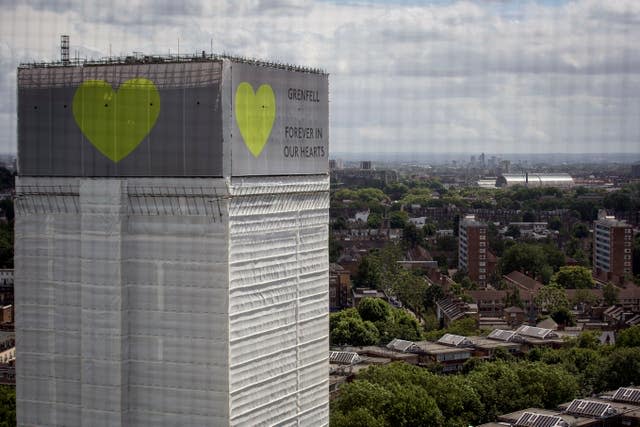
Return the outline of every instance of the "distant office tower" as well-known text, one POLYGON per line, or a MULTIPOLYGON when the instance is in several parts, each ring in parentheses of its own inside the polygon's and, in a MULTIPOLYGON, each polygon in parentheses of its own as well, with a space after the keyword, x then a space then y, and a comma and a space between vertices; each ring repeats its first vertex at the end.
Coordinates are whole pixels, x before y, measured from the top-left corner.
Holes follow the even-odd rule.
POLYGON ((594 275, 603 280, 611 280, 617 282, 623 281, 625 275, 632 273, 632 253, 633 231, 632 226, 628 224, 624 221, 618 220, 613 216, 609 216, 604 212, 600 212, 598 218, 594 223, 594 236, 593 267, 594 275))
POLYGON ((328 403, 328 82, 327 75, 318 71, 224 58, 176 60, 148 57, 107 64, 24 66, 19 69, 19 176, 17 180, 16 253, 17 416, 19 426, 195 426, 328 425, 328 403))
POLYGON ((465 215, 459 225, 459 269, 463 269, 467 271, 469 278, 481 286, 485 286, 487 282, 489 271, 487 257, 488 250, 487 229, 487 225, 477 220, 474 215, 465 215))

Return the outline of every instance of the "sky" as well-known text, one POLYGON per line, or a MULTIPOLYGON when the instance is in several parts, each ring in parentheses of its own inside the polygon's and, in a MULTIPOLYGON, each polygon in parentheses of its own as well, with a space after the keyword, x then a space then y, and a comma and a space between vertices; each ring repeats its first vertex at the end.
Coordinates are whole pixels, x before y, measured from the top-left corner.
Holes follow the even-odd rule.
POLYGON ((640 0, 445 1, 377 0, 109 0, 0 0, 0 152, 16 152, 16 67, 22 62, 59 60, 60 34, 70 35, 70 55, 96 59, 110 55, 182 53, 187 54, 209 51, 322 68, 330 74, 330 153, 594 153, 613 152, 640 155, 640 0))

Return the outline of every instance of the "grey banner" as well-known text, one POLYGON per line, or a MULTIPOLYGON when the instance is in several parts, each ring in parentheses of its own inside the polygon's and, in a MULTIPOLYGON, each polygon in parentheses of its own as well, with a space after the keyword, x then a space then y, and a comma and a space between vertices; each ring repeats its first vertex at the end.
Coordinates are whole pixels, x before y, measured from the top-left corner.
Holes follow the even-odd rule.
POLYGON ((324 74, 288 70, 243 63, 232 63, 231 89, 233 116, 231 126, 232 158, 232 176, 300 174, 328 174, 329 138, 328 99, 328 76, 324 74))
POLYGON ((222 61, 173 63, 100 65, 77 67, 21 68, 18 72, 18 166, 20 176, 222 176, 222 107, 220 97, 222 61), (139 92, 131 91, 128 97, 124 88, 135 88, 141 81, 156 88, 145 92, 148 99, 140 100, 139 92), (104 95, 104 99, 94 96, 96 92, 78 93, 87 84, 98 85, 104 95), (114 110, 110 117, 104 114, 110 107, 114 110))

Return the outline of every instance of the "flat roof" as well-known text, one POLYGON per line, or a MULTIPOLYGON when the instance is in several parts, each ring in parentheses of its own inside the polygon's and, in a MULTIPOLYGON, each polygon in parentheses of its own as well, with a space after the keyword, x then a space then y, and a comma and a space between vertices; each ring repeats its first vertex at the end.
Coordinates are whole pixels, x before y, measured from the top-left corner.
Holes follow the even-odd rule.
POLYGON ((155 64, 160 63, 183 63, 206 62, 218 62, 224 60, 235 62, 280 69, 318 74, 328 74, 323 69, 316 68, 259 59, 223 54, 217 54, 203 52, 199 54, 144 54, 138 53, 126 56, 115 56, 89 59, 85 58, 70 58, 68 62, 58 61, 37 61, 20 63, 18 68, 22 68, 26 69, 31 68, 84 67, 91 67, 109 65, 155 64))
POLYGON ((422 341, 418 342, 415 342, 415 345, 422 351, 427 354, 437 354, 458 353, 465 352, 470 353, 473 349, 466 347, 455 347, 444 345, 429 341, 422 341))

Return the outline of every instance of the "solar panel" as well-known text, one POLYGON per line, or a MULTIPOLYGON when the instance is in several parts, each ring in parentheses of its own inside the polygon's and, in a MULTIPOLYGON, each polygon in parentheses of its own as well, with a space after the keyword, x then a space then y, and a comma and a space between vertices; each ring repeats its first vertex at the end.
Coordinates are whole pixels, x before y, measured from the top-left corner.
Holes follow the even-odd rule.
POLYGON ((615 393, 613 397, 613 401, 636 403, 640 403, 640 389, 633 388, 621 387, 615 393))
POLYGON ((546 339, 544 338, 554 338, 558 336, 553 331, 549 329, 523 325, 517 329, 516 333, 526 336, 530 337, 546 339))
POLYGON ((567 427, 568 425, 561 417, 555 416, 531 413, 532 412, 524 412, 515 423, 515 427, 567 427))
POLYGON ((574 415, 580 415, 601 418, 615 414, 615 409, 612 408, 610 404, 594 401, 579 399, 574 399, 565 411, 568 413, 574 415))
POLYGON ((392 341, 387 344, 387 348, 398 351, 407 352, 414 344, 413 342, 400 339, 393 339, 392 341))
POLYGON ((457 347, 463 345, 468 345, 469 343, 466 337, 464 336, 457 335, 453 334, 448 334, 443 335, 437 342, 441 344, 455 346, 457 347))
POLYGON ((515 334, 515 332, 513 331, 498 329, 494 329, 488 336, 489 339, 492 339, 506 342, 510 341, 515 334))
POLYGON ((361 359, 357 353, 353 352, 331 351, 330 354, 330 363, 341 364, 352 364, 359 363, 361 359))

